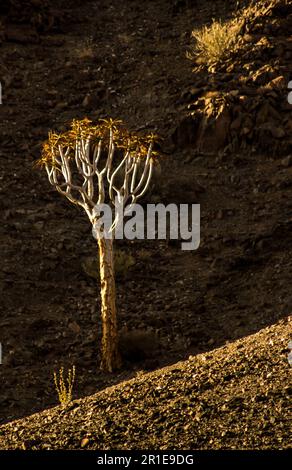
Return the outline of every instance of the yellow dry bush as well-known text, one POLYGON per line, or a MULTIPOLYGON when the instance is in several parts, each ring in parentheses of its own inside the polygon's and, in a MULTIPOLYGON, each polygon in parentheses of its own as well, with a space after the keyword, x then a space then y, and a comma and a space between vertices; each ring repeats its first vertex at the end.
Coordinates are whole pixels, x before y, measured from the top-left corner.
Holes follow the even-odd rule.
POLYGON ((193 60, 200 56, 200 62, 209 66, 217 63, 223 59, 226 59, 231 53, 234 50, 242 24, 243 23, 235 18, 224 23, 221 20, 217 21, 214 20, 210 26, 205 26, 199 30, 194 30, 191 36, 195 39, 195 43, 190 51, 187 55, 189 59, 193 60))
POLYGON ((72 397, 73 387, 75 379, 75 366, 73 366, 72 369, 68 369, 68 375, 66 379, 64 377, 64 368, 62 367, 59 369, 58 374, 54 371, 54 382, 56 390, 58 395, 59 401, 61 405, 66 405, 72 401, 72 397))

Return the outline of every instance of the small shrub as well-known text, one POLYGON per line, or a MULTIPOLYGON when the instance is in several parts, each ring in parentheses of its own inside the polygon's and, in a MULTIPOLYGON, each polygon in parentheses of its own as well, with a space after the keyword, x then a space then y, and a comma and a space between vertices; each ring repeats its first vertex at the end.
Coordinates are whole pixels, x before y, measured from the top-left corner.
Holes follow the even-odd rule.
POLYGON ((187 53, 188 58, 192 60, 196 59, 200 56, 200 62, 209 66, 217 63, 223 59, 226 59, 234 49, 241 27, 241 22, 235 19, 223 23, 219 20, 218 22, 214 20, 210 26, 205 26, 199 30, 195 30, 192 32, 192 36, 195 40, 195 44, 192 48, 191 52, 187 53))
MULTIPOLYGON (((131 267, 135 265, 135 258, 131 255, 119 249, 115 250, 114 262, 114 266, 115 274, 117 278, 124 278, 127 274, 131 267)), ((90 277, 94 279, 100 280, 99 261, 99 256, 95 257, 85 257, 82 263, 82 267, 85 273, 90 277)))
POLYGON ((90 37, 85 40, 81 42, 78 46, 74 48, 74 57, 78 59, 83 60, 94 59, 96 55, 96 46, 94 43, 93 39, 90 37))
POLYGON ((72 401, 72 395, 73 387, 75 379, 75 366, 73 366, 72 369, 68 369, 68 376, 66 380, 64 377, 64 369, 62 366, 59 370, 59 373, 54 372, 54 382, 57 392, 60 404, 62 405, 66 405, 72 401))

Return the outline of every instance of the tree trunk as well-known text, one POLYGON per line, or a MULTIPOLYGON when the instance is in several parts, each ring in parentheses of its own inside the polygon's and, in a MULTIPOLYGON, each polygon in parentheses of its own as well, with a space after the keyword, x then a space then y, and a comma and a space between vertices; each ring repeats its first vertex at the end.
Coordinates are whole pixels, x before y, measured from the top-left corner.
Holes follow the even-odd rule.
POLYGON ((101 361, 101 369, 107 372, 111 372, 121 366, 121 360, 118 348, 118 332, 117 325, 116 302, 114 268, 113 245, 113 239, 99 238, 98 240, 100 267, 101 297, 102 338, 101 361))

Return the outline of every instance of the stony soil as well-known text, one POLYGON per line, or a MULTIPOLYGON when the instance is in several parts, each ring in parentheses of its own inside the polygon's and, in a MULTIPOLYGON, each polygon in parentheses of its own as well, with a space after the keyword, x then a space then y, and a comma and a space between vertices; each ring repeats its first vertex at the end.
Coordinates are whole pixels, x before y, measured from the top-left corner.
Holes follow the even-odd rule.
POLYGON ((207 62, 203 54, 190 47, 189 57, 193 64, 195 80, 192 87, 184 96, 187 106, 186 117, 182 119, 175 133, 177 145, 190 146, 200 151, 211 152, 221 151, 229 153, 250 151, 254 152, 261 151, 269 154, 290 153, 292 143, 291 132, 292 128, 291 107, 287 100, 288 90, 288 83, 291 78, 292 40, 291 36, 292 20, 292 3, 288 0, 262 0, 237 11, 228 19, 230 28, 235 29, 235 42, 226 54, 207 62))
MULTIPOLYGON (((199 153, 186 142, 178 147, 174 138, 187 104, 185 99, 195 80, 191 62, 185 56, 193 28, 211 21, 212 17, 230 16, 237 2, 148 1, 146 6, 135 0, 120 2, 77 1, 69 11, 65 2, 57 2, 59 22, 47 29, 26 21, 17 25, 12 17, 2 17, 3 37, 0 49, 0 74, 3 87, 3 103, 0 107, 0 208, 3 215, 0 229, 1 257, 0 282, 0 339, 3 350, 3 363, 1 367, 0 422, 4 423, 57 404, 52 372, 62 366, 77 366, 75 397, 80 398, 135 376, 137 372, 160 368, 199 353, 205 353, 274 324, 291 313, 292 161, 285 147, 272 155, 260 152, 199 153), (122 347, 125 360, 123 369, 115 375, 102 374, 99 370, 98 352, 100 337, 98 282, 85 266, 96 257, 96 247, 86 216, 64 200, 50 188, 45 175, 33 169, 33 163, 40 153, 40 146, 50 129, 61 129, 71 118, 86 116, 93 118, 110 116, 122 119, 133 130, 154 130, 165 138, 161 146, 163 175, 161 183, 149 197, 154 201, 201 204, 201 246, 196 252, 182 252, 179 244, 162 241, 117 243, 117 249, 134 258, 135 264, 126 271, 121 269, 117 281, 117 297, 122 347)), ((224 446, 285 446, 285 431, 282 441, 252 437, 245 442, 231 438, 224 446)), ((177 439, 160 445, 187 447, 190 441, 177 439)), ((282 361, 279 351, 285 348, 284 341, 275 345, 275 361, 282 361)), ((282 323, 278 327, 286 342, 288 324, 282 323)), ((212 353, 215 374, 220 363, 212 353)), ((199 440, 194 446, 213 446, 199 440)), ((229 395, 243 395, 235 388, 229 395)), ((223 442, 216 436, 214 447, 223 442)), ((266 356, 266 348, 258 353, 266 356)), ((269 410, 274 399, 269 400, 269 410)))
POLYGON ((71 449, 101 450, 164 449, 291 449, 291 371, 288 364, 286 347, 291 333, 291 317, 260 332, 208 353, 190 356, 188 360, 146 375, 140 374, 135 378, 84 399, 75 401, 66 408, 58 407, 0 427, 0 448, 32 450, 71 449))

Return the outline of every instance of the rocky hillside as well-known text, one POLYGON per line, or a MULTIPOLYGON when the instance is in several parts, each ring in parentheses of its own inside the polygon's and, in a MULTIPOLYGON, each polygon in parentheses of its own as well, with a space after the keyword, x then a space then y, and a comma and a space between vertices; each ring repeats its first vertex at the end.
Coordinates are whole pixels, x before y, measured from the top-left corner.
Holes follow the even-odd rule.
POLYGON ((90 397, 72 402, 67 408, 57 407, 29 417, 0 427, 0 449, 89 449, 93 450, 124 449, 280 449, 291 448, 291 369, 287 360, 287 348, 291 333, 292 318, 290 317, 258 333, 208 353, 190 357, 185 361, 149 374, 142 374, 131 380, 105 390, 90 397))
POLYGON ((239 25, 235 46, 227 57, 214 63, 204 64, 201 54, 190 54, 194 69, 194 81, 193 86, 186 95, 187 106, 186 117, 178 128, 174 136, 176 143, 181 146, 190 145, 200 151, 207 152, 226 151, 231 152, 245 150, 254 152, 261 151, 268 153, 290 153, 292 145, 292 126, 291 107, 288 103, 288 83, 291 78, 292 44, 292 3, 287 0, 250 2, 249 6, 234 12, 229 20, 230 28, 239 25))
MULTIPOLYGON (((60 32, 67 21, 72 21, 68 10, 63 8, 64 4, 63 0, 2 0, 0 6, 0 44, 7 41, 24 44, 31 43, 40 43, 40 34, 46 34, 50 32, 60 32)), ((78 7, 78 2, 76 1, 73 3, 78 7)))
POLYGON ((0 369, 0 440, 2 448, 175 448, 283 448, 289 446, 288 409, 291 391, 288 381, 290 370, 286 358, 292 301, 292 158, 289 148, 291 113, 284 84, 289 75, 291 2, 276 0, 257 2, 230 0, 150 0, 142 4, 139 0, 84 0, 68 1, 2 0, 0 4, 1 31, 0 72, 3 102, 0 107, 0 211, 3 215, 0 230, 0 341, 3 346, 3 360, 0 369), (179 240, 121 240, 115 247, 123 268, 117 274, 117 306, 124 365, 118 373, 109 375, 99 371, 100 325, 100 301, 96 259, 97 249, 86 216, 64 200, 49 185, 46 174, 33 169, 49 130, 62 131, 72 119, 86 117, 95 120, 101 117, 121 118, 132 131, 152 131, 162 136, 161 180, 149 198, 150 202, 201 204, 201 245, 195 252, 182 251, 179 240), (237 54, 208 68, 199 59, 187 60, 186 53, 192 46, 191 31, 212 23, 212 18, 233 21, 234 16, 242 20, 237 54), (59 401, 53 383, 53 371, 76 366, 75 398, 79 398, 68 409, 54 408, 59 401))

